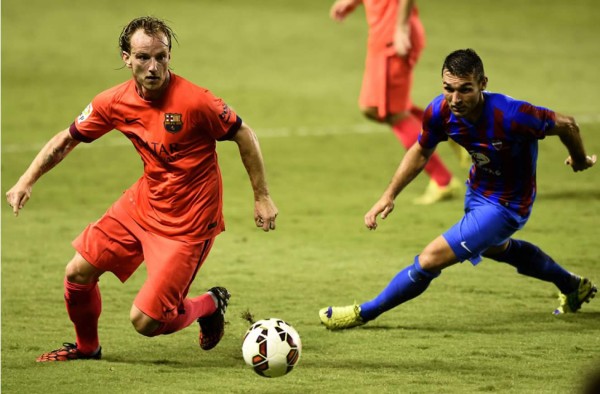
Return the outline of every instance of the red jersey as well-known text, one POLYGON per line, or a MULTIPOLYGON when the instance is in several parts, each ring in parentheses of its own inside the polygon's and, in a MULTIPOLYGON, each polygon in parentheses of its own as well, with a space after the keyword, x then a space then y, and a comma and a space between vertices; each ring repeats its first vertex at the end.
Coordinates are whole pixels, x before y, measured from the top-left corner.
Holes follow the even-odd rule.
POLYGON ((160 100, 146 101, 138 95, 134 79, 99 93, 70 127, 72 137, 83 142, 91 142, 114 129, 120 131, 133 143, 144 164, 144 172, 141 178, 125 192, 128 200, 127 209, 132 218, 148 231, 190 242, 212 238, 224 230, 222 210, 222 182, 217 160, 216 141, 230 139, 240 128, 241 120, 232 109, 209 91, 171 73, 169 85, 160 100))

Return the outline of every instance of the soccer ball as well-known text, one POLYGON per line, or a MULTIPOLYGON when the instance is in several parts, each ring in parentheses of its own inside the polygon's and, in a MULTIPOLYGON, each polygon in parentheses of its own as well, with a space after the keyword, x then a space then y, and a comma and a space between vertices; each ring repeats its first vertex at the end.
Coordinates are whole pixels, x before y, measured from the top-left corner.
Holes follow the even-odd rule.
POLYGON ((245 362, 259 375, 265 377, 277 377, 282 376, 290 372, 298 362, 301 354, 301 342, 298 332, 290 325, 281 319, 273 318, 264 320, 260 320, 254 323, 247 331, 243 340, 242 351, 245 362))

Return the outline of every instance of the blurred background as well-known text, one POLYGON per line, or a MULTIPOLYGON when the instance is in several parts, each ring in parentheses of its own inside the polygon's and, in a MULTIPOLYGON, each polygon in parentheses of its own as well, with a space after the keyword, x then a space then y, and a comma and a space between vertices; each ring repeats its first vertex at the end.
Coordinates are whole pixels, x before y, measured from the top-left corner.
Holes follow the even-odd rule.
MULTIPOLYGON (((61 300, 64 266, 73 253, 70 241, 142 174, 141 162, 128 140, 115 131, 90 145, 82 145, 36 184, 32 198, 18 218, 2 203, 2 391, 27 394, 63 389, 66 381, 77 391, 100 392, 341 392, 568 392, 575 390, 600 353, 600 301, 593 302, 572 319, 558 320, 551 316, 557 296, 551 286, 515 276, 513 270, 496 264, 460 265, 446 273, 420 298, 365 328, 334 336, 318 325, 317 309, 332 303, 347 303, 373 296, 433 238, 461 217, 461 198, 419 210, 410 203, 425 188, 427 177, 420 177, 398 197, 396 212, 374 233, 366 232, 361 219, 386 186, 405 151, 387 127, 364 121, 357 108, 365 52, 367 27, 362 7, 341 24, 328 19, 331 2, 320 0, 174 0, 170 1, 4 0, 1 5, 2 113, 1 122, 2 192, 9 190, 47 139, 70 125, 96 94, 131 77, 122 64, 117 40, 123 26, 137 16, 152 15, 165 19, 177 34, 170 63, 174 72, 222 97, 258 134, 264 154, 271 191, 280 212, 277 232, 265 234, 253 228, 252 192, 234 143, 218 144, 225 189, 226 232, 220 235, 191 292, 197 293, 219 283, 233 291, 227 336, 216 352, 198 355, 195 329, 151 340, 137 335, 128 322, 129 307, 144 278, 143 268, 124 285, 108 274, 102 278, 103 314, 100 323, 105 356, 104 362, 41 367, 32 361, 40 353, 75 339, 61 300), (285 378, 267 383, 245 369, 239 348, 247 323, 238 316, 248 310, 257 318, 280 317, 290 321, 302 335, 305 348, 298 369, 285 378)), ((416 70, 412 100, 422 107, 441 92, 441 66, 445 55, 458 48, 475 48, 484 61, 490 89, 577 117, 589 153, 600 153, 600 103, 598 69, 600 62, 600 7, 597 0, 458 0, 417 2, 427 34, 427 44, 416 70)), ((600 282, 597 220, 600 214, 600 176, 597 168, 574 176, 562 162, 567 154, 557 138, 540 142, 538 181, 540 192, 531 220, 519 236, 537 243, 565 266, 600 282)), ((438 149, 455 174, 465 180, 467 176, 445 143, 438 149)))

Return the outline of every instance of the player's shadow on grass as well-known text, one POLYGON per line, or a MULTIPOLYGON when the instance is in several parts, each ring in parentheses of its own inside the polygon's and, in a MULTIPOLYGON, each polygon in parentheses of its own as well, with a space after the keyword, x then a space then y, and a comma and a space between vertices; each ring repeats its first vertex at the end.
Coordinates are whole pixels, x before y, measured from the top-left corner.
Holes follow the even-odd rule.
POLYGON ((134 357, 129 358, 122 355, 103 355, 101 360, 114 364, 126 364, 130 365, 134 364, 138 365, 159 366, 165 366, 175 368, 187 368, 196 363, 184 362, 180 360, 170 359, 159 359, 155 360, 147 359, 134 358, 134 357))
POLYGON ((444 323, 432 325, 425 322, 422 324, 415 323, 414 325, 376 323, 355 328, 357 330, 377 331, 400 330, 410 332, 451 333, 463 333, 467 332, 493 334, 504 334, 508 331, 520 331, 522 328, 518 321, 522 321, 524 325, 528 325, 533 322, 537 323, 536 330, 538 333, 547 332, 551 333, 557 330, 556 323, 561 325, 562 329, 566 329, 581 332, 585 332, 589 330, 596 331, 600 329, 600 312, 594 311, 580 312, 575 315, 557 316, 548 316, 549 314, 545 312, 525 313, 512 313, 496 320, 496 324, 492 325, 465 320, 460 323, 444 322, 444 323))
POLYGON ((361 373, 372 373, 381 374, 382 370, 397 371, 401 370, 407 372, 423 373, 423 371, 430 371, 434 369, 437 371, 443 370, 454 374, 459 371, 471 373, 473 369, 472 363, 464 362, 458 362, 455 360, 428 359, 421 361, 416 361, 412 358, 408 359, 396 358, 386 360, 381 358, 367 359, 369 358, 363 358, 359 360, 354 359, 342 360, 336 360, 335 364, 328 364, 326 368, 345 370, 352 370, 361 371, 361 373))
POLYGON ((163 366, 167 368, 174 369, 202 368, 205 369, 216 368, 220 369, 228 367, 233 367, 244 363, 242 356, 234 352, 221 353, 217 363, 214 358, 190 358, 192 359, 179 358, 175 355, 169 355, 168 358, 153 359, 151 355, 145 355, 142 357, 133 355, 129 353, 125 354, 103 354, 102 361, 108 362, 112 364, 139 365, 145 365, 153 367, 159 367, 163 366))
POLYGON ((499 334, 506 333, 506 328, 495 327, 491 327, 483 325, 479 326, 465 326, 461 325, 459 326, 441 325, 439 326, 423 325, 408 326, 404 325, 378 325, 376 326, 369 326, 361 327, 360 330, 377 331, 382 331, 397 330, 409 332, 423 332, 443 334, 460 333, 470 332, 475 333, 480 333, 499 334))

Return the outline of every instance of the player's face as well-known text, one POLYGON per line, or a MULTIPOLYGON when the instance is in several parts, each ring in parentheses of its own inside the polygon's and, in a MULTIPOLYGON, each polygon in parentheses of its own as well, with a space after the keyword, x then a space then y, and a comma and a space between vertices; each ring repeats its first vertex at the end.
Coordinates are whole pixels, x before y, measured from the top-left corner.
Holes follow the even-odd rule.
POLYGON ((454 115, 458 117, 466 118, 471 121, 475 121, 480 117, 483 106, 483 92, 487 83, 487 77, 482 81, 477 81, 476 76, 473 74, 467 77, 458 77, 445 70, 443 73, 443 92, 445 99, 454 115))
POLYGON ((130 43, 131 47, 131 53, 123 52, 123 59, 127 66, 132 69, 132 73, 141 96, 146 99, 154 99, 160 97, 169 80, 169 73, 168 69, 170 58, 170 54, 167 37, 163 34, 156 36, 150 36, 140 29, 135 32, 131 37, 130 43))

